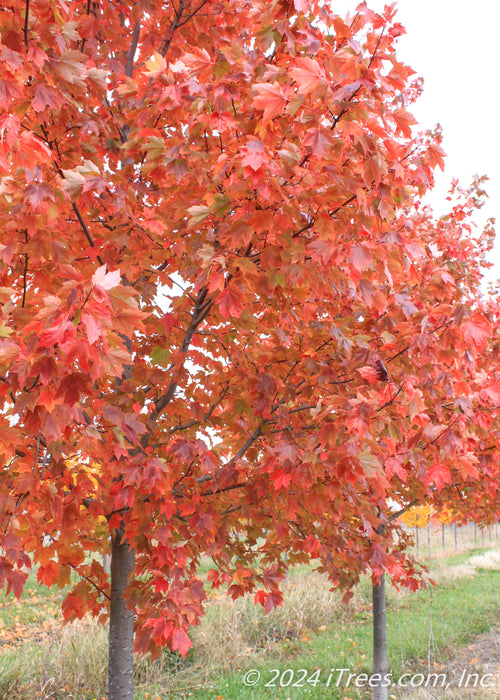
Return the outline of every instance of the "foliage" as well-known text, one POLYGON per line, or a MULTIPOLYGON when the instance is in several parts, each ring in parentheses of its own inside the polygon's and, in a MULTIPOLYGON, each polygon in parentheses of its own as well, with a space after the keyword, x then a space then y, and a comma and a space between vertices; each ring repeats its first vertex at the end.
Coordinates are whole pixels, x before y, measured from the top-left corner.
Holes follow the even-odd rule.
POLYGON ((433 516, 431 505, 427 503, 419 505, 413 506, 400 516, 401 521, 407 526, 412 527, 426 527, 430 522, 433 516))
POLYGON ((421 90, 410 69, 397 60, 394 45, 402 31, 390 6, 379 16, 362 4, 346 22, 313 0, 147 2, 60 3, 53 0, 14 1, 1 9, 0 152, 0 294, 1 452, 0 503, 2 514, 0 581, 19 595, 33 555, 40 582, 68 587, 63 607, 66 617, 106 616, 110 582, 100 560, 109 547, 109 534, 120 529, 135 551, 135 576, 128 587, 128 602, 135 609, 137 650, 155 650, 167 644, 185 655, 190 643, 185 631, 199 620, 206 595, 196 570, 203 553, 213 559, 211 586, 227 585, 233 598, 252 590, 267 612, 282 602, 279 587, 289 565, 317 558, 334 586, 351 587, 368 567, 415 587, 416 570, 391 535, 400 525, 385 513, 390 498, 402 507, 425 500, 475 514, 489 511, 498 498, 498 363, 496 299, 480 299, 481 270, 491 243, 491 229, 477 235, 470 220, 480 203, 480 181, 467 192, 455 188, 449 216, 438 220, 420 203, 443 159, 439 132, 414 135, 408 106, 421 90))

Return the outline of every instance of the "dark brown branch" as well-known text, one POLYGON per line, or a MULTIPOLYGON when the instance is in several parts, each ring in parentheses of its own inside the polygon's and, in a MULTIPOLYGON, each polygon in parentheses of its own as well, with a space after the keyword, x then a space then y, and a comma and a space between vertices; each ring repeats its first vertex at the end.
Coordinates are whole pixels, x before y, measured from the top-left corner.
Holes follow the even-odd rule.
POLYGON ((419 498, 414 498, 405 506, 398 511, 394 513, 390 516, 388 518, 388 523, 392 522, 402 515, 415 505, 419 503, 422 500, 419 498))
POLYGON ((204 483, 216 479, 218 474, 219 474, 226 468, 242 457, 245 453, 258 438, 264 434, 262 428, 270 422, 268 420, 264 420, 247 439, 234 456, 225 464, 219 467, 216 473, 211 475, 207 475, 194 479, 198 483, 204 483))
POLYGON ((208 0, 203 0, 199 6, 189 15, 180 23, 179 22, 178 27, 180 27, 184 25, 196 14, 202 9, 205 4, 207 4, 208 0))
POLYGON ((391 405, 396 398, 402 390, 403 386, 404 385, 400 385, 400 386, 393 396, 385 403, 377 409, 377 413, 381 411, 388 406, 391 405))
POLYGON ((178 8, 168 30, 169 36, 163 40, 162 44, 159 50, 160 55, 164 57, 166 54, 171 44, 176 30, 179 28, 186 4, 186 0, 181 0, 178 8))
MULTIPOLYGON (((208 491, 204 491, 200 493, 200 497, 219 494, 225 492, 241 488, 247 486, 252 482, 249 481, 235 484, 226 487, 216 488, 213 490, 208 491)), ((239 508, 235 508, 236 511, 239 508)))
MULTIPOLYGON (((76 215, 85 236, 90 246, 96 248, 95 243, 89 230, 86 224, 76 203, 77 202, 72 202, 72 207, 76 215)), ((100 264, 104 266, 104 262, 101 256, 98 253, 96 257, 100 264)))
MULTIPOLYGON (((191 316, 191 320, 188 327, 185 332, 183 340, 177 355, 185 354, 189 348, 194 334, 199 325, 201 324, 208 314, 213 303, 213 297, 207 297, 208 290, 204 286, 198 293, 191 316)), ((178 384, 174 375, 165 393, 155 401, 155 419, 160 414, 172 399, 178 384)), ((184 360, 180 366, 184 367, 184 360)), ((174 362, 170 367, 174 368, 174 362)))
POLYGON ((139 40, 140 34, 140 25, 139 21, 136 21, 133 30, 130 48, 126 55, 125 74, 126 76, 131 78, 133 77, 134 63, 134 59, 136 52, 139 40))
POLYGON ((23 30, 25 44, 28 46, 28 28, 29 16, 30 4, 30 0, 26 0, 25 5, 25 18, 23 30))
POLYGON ((22 303, 21 305, 24 309, 26 300, 27 282, 28 260, 28 253, 25 253, 25 262, 23 274, 23 285, 22 303))
MULTIPOLYGON (((370 69, 374 60, 380 45, 382 39, 384 34, 385 28, 383 28, 381 33, 379 37, 374 51, 371 56, 368 66, 368 70, 370 69)), ((338 115, 334 118, 330 127, 330 130, 334 130, 340 120, 347 112, 347 107, 344 107, 338 115)), ((347 102, 352 102, 359 92, 362 86, 360 85, 347 100, 347 102)))
POLYGON ((331 217, 333 217, 338 211, 352 202, 356 199, 356 194, 353 194, 351 197, 346 200, 340 205, 333 210, 328 212, 331 217))
POLYGON ((100 594, 106 598, 106 599, 111 600, 109 595, 102 589, 91 579, 80 572, 78 570, 73 564, 69 563, 69 566, 82 578, 92 585, 100 594))
POLYGON ((168 434, 171 435, 175 432, 185 430, 205 422, 210 419, 216 409, 220 404, 226 395, 229 388, 229 384, 227 384, 222 391, 217 400, 209 409, 205 415, 201 419, 197 420, 195 419, 184 424, 180 424, 174 427, 170 430, 168 434))

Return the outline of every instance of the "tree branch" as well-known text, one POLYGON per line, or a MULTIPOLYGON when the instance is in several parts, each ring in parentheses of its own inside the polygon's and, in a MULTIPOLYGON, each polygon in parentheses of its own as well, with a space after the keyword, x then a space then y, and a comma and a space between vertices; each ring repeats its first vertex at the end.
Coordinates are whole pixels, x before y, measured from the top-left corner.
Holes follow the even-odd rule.
MULTIPOLYGON (((88 241, 90 246, 96 248, 95 243, 89 230, 86 224, 76 203, 77 202, 72 202, 72 207, 79 222, 84 234, 88 241)), ((104 262, 101 256, 97 254, 96 258, 101 265, 104 265, 104 262)))
POLYGON ((186 4, 186 0, 180 0, 179 6, 171 23, 168 31, 169 37, 163 40, 159 50, 160 55, 164 57, 166 54, 171 44, 176 30, 181 26, 181 22, 182 16, 184 12, 186 4))
MULTIPOLYGON (((213 303, 213 297, 207 297, 208 291, 204 286, 198 293, 191 316, 191 320, 185 334, 181 345, 176 356, 187 353, 194 334, 197 328, 207 316, 213 303)), ((165 393, 155 401, 155 419, 160 414, 172 399, 178 384, 174 375, 165 393)), ((180 370, 184 365, 184 359, 179 368, 180 370)), ((175 362, 172 362, 171 368, 175 367, 175 362)))
POLYGON ((28 28, 29 16, 30 4, 30 0, 26 0, 25 5, 25 18, 23 30, 25 44, 28 46, 28 28))
POLYGON ((139 21, 136 21, 134 27, 132 35, 131 44, 129 50, 126 55, 125 74, 126 76, 131 78, 133 77, 134 63, 134 59, 138 44, 140 35, 140 31, 141 27, 139 21))

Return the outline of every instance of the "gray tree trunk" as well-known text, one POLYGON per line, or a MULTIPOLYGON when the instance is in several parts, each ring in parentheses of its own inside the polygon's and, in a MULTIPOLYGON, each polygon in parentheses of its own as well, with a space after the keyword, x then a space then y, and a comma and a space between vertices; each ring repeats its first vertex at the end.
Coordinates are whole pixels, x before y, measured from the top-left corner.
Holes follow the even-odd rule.
POLYGON ((388 691, 386 678, 387 670, 387 642, 386 619, 385 580, 385 576, 382 576, 379 583, 372 585, 373 619, 373 670, 374 676, 372 680, 374 686, 373 693, 373 700, 388 700, 388 691), (376 686, 376 678, 380 677, 379 683, 376 686))
POLYGON ((128 542, 122 539, 123 535, 122 531, 114 531, 112 535, 111 562, 111 588, 108 673, 108 700, 134 700, 133 655, 133 611, 128 611, 124 597, 124 593, 127 586, 129 577, 134 565, 134 551, 129 547, 128 542))

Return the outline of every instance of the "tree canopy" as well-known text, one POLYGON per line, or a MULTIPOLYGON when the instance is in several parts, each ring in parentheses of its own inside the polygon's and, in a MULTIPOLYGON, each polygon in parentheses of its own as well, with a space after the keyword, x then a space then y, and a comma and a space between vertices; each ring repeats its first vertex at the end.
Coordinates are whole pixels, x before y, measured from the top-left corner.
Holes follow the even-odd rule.
POLYGON ((392 7, 377 15, 362 2, 347 20, 334 15, 326 4, 305 0, 201 0, 65 3, 54 0, 13 1, 1 8, 0 149, 0 374, 0 506, 2 514, 0 581, 19 595, 33 559, 41 582, 69 587, 63 606, 66 616, 107 615, 110 582, 100 558, 109 548, 110 533, 120 531, 135 553, 134 575, 125 594, 135 612, 137 649, 152 651, 167 644, 185 654, 190 644, 186 633, 203 612, 204 588, 197 571, 202 555, 214 561, 207 579, 236 597, 252 589, 267 611, 280 602, 279 584, 288 566, 315 558, 334 584, 349 589, 367 569, 416 586, 418 573, 393 531, 399 527, 393 512, 414 503, 445 504, 469 517, 489 517, 498 502, 498 309, 496 296, 481 297, 480 284, 493 232, 476 230, 472 219, 482 200, 481 181, 451 195, 449 216, 439 219, 421 202, 443 160, 440 131, 417 133, 410 107, 422 84, 396 56, 395 43, 403 31, 392 7))

